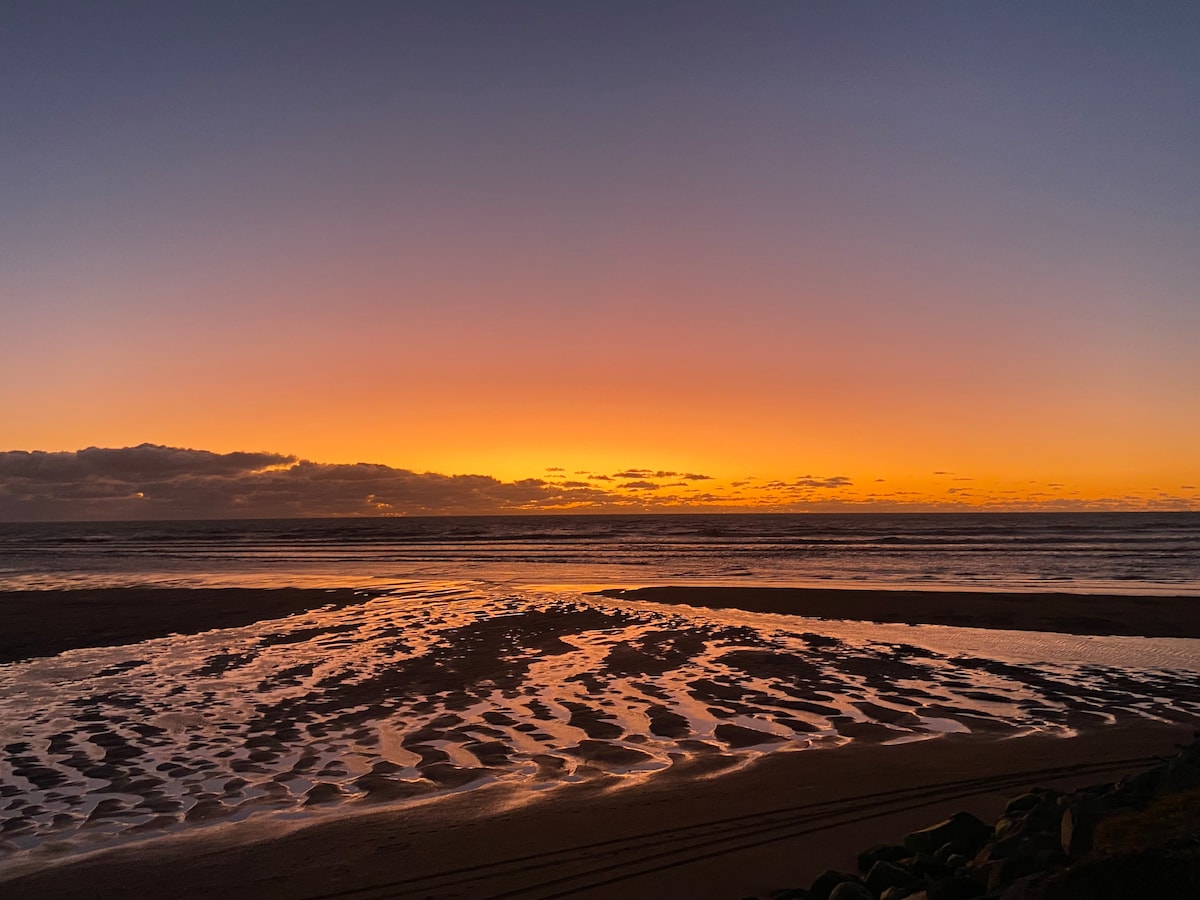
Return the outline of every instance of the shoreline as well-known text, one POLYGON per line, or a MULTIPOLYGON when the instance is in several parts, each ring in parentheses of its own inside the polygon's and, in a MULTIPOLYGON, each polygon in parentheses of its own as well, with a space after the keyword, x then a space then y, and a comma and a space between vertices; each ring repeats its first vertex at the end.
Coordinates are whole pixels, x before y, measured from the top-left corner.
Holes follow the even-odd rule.
MULTIPOLYGON (((1185 596, 991 592, 748 586, 679 586, 602 589, 588 594, 611 600, 635 600, 655 603, 851 621, 1061 633, 1090 636, 1122 636, 1200 638, 1200 598, 1185 596)), ((377 588, 289 588, 115 587, 0 591, 0 665, 50 656, 69 650, 118 646, 176 634, 194 634, 220 628, 239 627, 328 607, 335 609, 365 603, 381 595, 377 588)))
POLYGON ((916 625, 940 625, 998 630, 1031 631, 1093 636, 1119 636, 1200 638, 1200 598, 1184 596, 905 590, 756 587, 672 586, 600 590, 594 594, 613 600, 632 600, 715 609, 735 609, 748 612, 802 616, 822 619, 916 625))
POLYGON ((68 858, 26 874, 0 876, 0 886, 31 900, 139 894, 172 900, 219 896, 234 898, 315 898, 347 895, 477 897, 507 894, 534 896, 552 886, 584 899, 611 896, 614 884, 627 897, 689 896, 700 900, 742 896, 790 884, 805 884, 826 868, 850 869, 860 849, 965 809, 983 817, 999 815, 1006 799, 1034 786, 1078 787, 1113 780, 1143 767, 1149 758, 1170 755, 1192 732, 1186 725, 1149 724, 1087 732, 1073 737, 952 735, 916 744, 863 745, 771 755, 737 771, 704 778, 685 770, 622 786, 617 778, 604 785, 566 785, 515 807, 505 806, 505 793, 460 795, 427 806, 363 811, 282 831, 255 829, 251 822, 68 858))

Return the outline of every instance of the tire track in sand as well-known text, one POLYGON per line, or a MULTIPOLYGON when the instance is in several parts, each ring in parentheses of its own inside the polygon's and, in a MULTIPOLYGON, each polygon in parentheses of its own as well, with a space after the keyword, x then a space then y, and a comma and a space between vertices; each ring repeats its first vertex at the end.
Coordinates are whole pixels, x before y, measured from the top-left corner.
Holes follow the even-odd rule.
POLYGON ((1156 755, 1099 762, 1049 767, 891 790, 722 818, 529 854, 356 888, 310 896, 307 900, 378 900, 419 897, 472 897, 490 900, 552 900, 703 860, 862 821, 995 791, 1034 786, 1037 781, 1077 776, 1103 775, 1148 765, 1162 760, 1156 755), (503 878, 506 888, 492 893, 488 886, 503 878))

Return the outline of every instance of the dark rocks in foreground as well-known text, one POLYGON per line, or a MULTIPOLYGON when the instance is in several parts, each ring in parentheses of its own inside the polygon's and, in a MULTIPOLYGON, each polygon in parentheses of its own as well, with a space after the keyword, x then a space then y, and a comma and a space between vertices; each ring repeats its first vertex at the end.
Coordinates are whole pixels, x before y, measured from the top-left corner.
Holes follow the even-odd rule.
POLYGON ((1175 756, 1121 782, 1096 786, 1067 793, 1039 788, 1011 799, 999 821, 990 826, 968 813, 958 813, 942 822, 904 836, 899 843, 869 847, 858 856, 859 874, 825 871, 809 887, 775 891, 771 900, 1064 900, 1200 899, 1200 743, 1199 739, 1175 756))

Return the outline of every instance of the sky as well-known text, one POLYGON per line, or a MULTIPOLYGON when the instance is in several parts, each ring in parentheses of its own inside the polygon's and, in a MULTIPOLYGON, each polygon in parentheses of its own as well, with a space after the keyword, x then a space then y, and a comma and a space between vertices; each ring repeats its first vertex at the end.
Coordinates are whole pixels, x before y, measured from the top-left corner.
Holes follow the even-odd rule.
POLYGON ((0 5, 0 452, 0 518, 209 514, 278 514, 665 510, 1200 509, 1200 6, 1189 2, 924 3, 646 2, 66 2, 9 0, 0 5), (349 485, 331 506, 312 485, 316 472, 349 485), (295 496, 266 503, 256 489, 283 480, 295 496), (204 506, 177 479, 221 499, 204 506))

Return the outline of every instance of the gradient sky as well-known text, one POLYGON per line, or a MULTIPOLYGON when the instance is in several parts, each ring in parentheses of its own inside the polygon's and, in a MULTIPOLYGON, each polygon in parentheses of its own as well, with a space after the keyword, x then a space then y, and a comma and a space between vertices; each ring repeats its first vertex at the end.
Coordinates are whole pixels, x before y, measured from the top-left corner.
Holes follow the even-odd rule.
POLYGON ((367 461, 403 470, 559 481, 639 469, 711 476, 701 483, 625 478, 630 504, 706 502, 737 508, 1145 507, 1200 509, 1200 5, 1194 3, 334 2, 77 3, 5 0, 0 15, 0 449, 66 451, 147 443, 217 452, 257 451, 336 465, 367 461))

